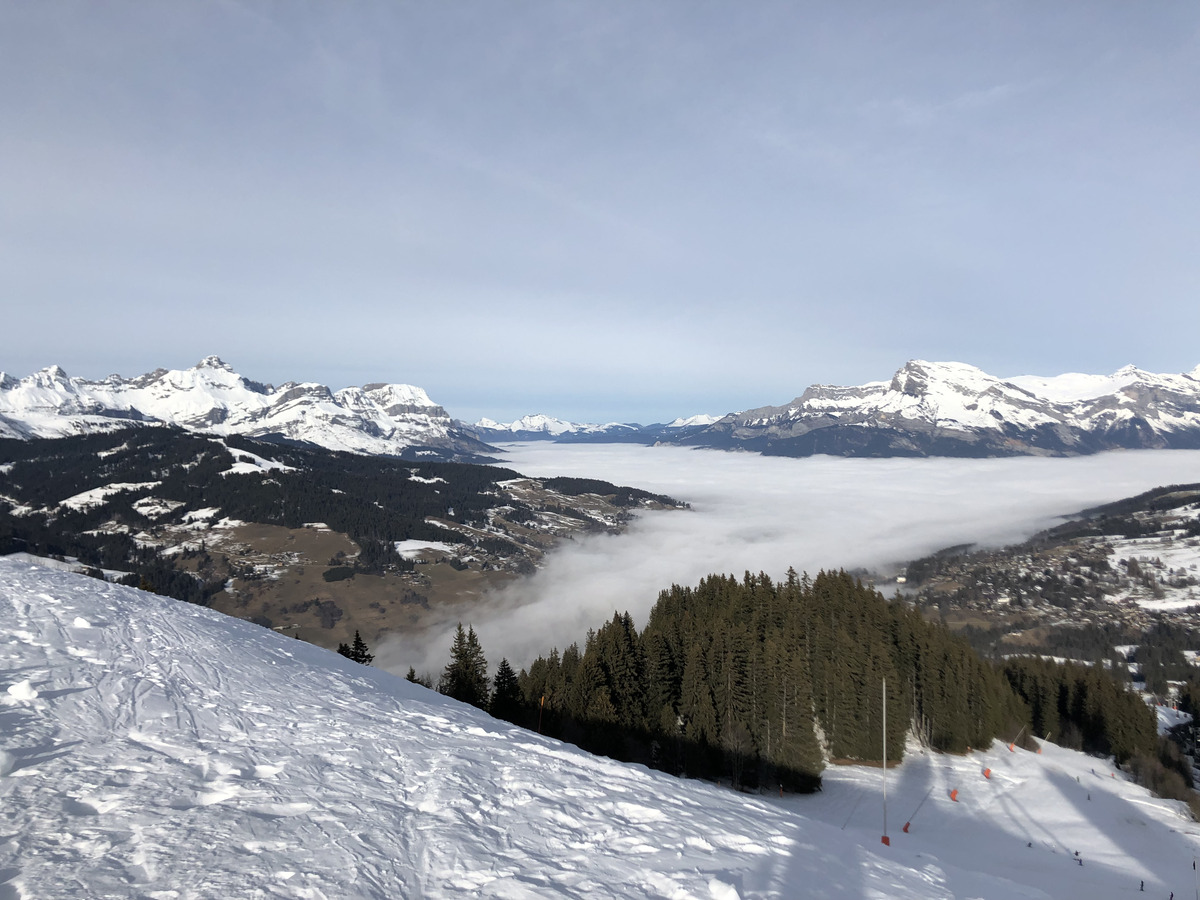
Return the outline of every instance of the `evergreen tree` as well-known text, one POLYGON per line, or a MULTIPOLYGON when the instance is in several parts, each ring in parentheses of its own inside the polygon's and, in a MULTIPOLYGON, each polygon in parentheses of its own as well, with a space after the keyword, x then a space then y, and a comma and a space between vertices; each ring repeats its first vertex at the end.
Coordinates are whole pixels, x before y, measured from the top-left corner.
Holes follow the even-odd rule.
POLYGON ((523 711, 521 688, 516 675, 506 658, 502 658, 497 668, 493 684, 494 685, 489 705, 489 711, 494 717, 515 723, 519 720, 523 711))
POLYGON ((438 687, 439 692, 483 709, 487 708, 489 697, 487 662, 472 626, 465 633, 460 622, 457 626, 456 633, 451 649, 451 659, 443 671, 438 687))
POLYGON ((374 654, 370 653, 366 643, 363 640, 358 630, 356 630, 354 640, 351 649, 351 659, 364 665, 370 665, 374 659, 374 654))
POLYGON ((337 650, 339 654, 363 665, 370 665, 374 658, 374 655, 370 653, 366 644, 362 639, 360 634, 356 629, 353 644, 340 643, 337 650))
POLYGON ((683 671, 681 689, 680 712, 684 722, 684 732, 689 741, 700 744, 714 744, 718 737, 717 715, 708 681, 703 652, 699 645, 694 645, 689 652, 683 671))
POLYGON ((410 666, 408 671, 405 676, 406 680, 412 683, 418 684, 427 688, 432 689, 433 685, 431 675, 418 676, 414 667, 410 666))

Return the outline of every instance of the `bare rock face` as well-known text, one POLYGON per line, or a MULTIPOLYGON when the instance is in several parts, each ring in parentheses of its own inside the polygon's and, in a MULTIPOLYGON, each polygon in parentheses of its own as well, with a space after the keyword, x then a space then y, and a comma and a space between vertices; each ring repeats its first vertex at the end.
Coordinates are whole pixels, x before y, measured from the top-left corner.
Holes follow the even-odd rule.
POLYGON ((160 369, 128 380, 116 375, 95 382, 69 376, 59 367, 53 366, 20 380, 0 374, 0 437, 32 438, 105 431, 137 424, 174 426, 191 431, 311 444, 331 449, 368 454, 471 459, 494 450, 453 419, 419 387, 397 384, 376 384, 334 392, 321 384, 289 382, 277 388, 244 378, 213 355, 187 370, 160 369))

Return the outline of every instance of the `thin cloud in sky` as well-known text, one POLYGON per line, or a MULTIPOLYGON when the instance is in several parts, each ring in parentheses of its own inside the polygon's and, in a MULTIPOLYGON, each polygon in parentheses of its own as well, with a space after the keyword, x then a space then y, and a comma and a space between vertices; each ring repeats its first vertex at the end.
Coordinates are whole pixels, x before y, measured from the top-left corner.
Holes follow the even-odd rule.
POLYGON ((1190 5, 905 4, 665 3, 648 4, 240 3, 94 4, 87 2, 0 4, 0 180, 0 279, 10 340, 0 344, 0 369, 21 376, 54 362, 86 378, 187 365, 215 352, 260 381, 416 382, 458 417, 508 420, 537 410, 577 421, 614 418, 647 422, 784 402, 813 382, 855 383, 887 377, 909 358, 962 360, 996 373, 1111 372, 1130 361, 1155 372, 1193 369, 1200 206, 1193 148, 1200 142, 1200 8, 1190 5), (560 323, 588 319, 572 336, 560 323))
POLYGON ((822 569, 869 569, 886 573, 901 564, 945 547, 966 543, 994 546, 1014 543, 1074 512, 1162 485, 1200 481, 1200 451, 1128 451, 1073 458, 955 459, 850 459, 818 456, 802 460, 670 447, 648 448, 626 445, 511 444, 504 465, 533 476, 589 476, 669 494, 692 504, 693 510, 642 514, 624 534, 581 537, 550 553, 542 570, 484 598, 477 606, 456 609, 440 629, 407 639, 397 635, 380 648, 379 663, 405 672, 409 665, 437 674, 443 666, 457 620, 473 624, 493 665, 503 656, 519 668, 538 654, 578 641, 617 612, 630 611, 640 628, 660 591, 674 584, 693 585, 705 575, 764 571, 777 579, 790 567, 813 574, 822 569))

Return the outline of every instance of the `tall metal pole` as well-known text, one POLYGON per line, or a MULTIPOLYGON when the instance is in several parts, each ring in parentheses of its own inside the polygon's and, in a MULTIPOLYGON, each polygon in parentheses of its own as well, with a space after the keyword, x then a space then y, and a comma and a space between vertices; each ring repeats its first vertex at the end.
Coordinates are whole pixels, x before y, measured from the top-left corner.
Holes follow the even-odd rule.
POLYGON ((882 717, 883 781, 883 833, 882 842, 886 845, 891 843, 887 831, 887 812, 886 808, 887 800, 887 724, 886 701, 886 678, 882 678, 882 717))

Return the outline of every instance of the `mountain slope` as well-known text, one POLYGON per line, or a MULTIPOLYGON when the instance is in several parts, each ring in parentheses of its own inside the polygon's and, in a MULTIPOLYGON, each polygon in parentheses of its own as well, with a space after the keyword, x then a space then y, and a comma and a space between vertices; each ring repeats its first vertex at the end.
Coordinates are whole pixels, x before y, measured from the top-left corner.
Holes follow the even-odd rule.
POLYGON ((850 456, 953 456, 1070 455, 1122 448, 1200 448, 1200 368, 1180 375, 1159 375, 1128 367, 1111 376, 1067 375, 1050 378, 1024 376, 1003 380, 966 364, 913 360, 897 371, 891 380, 849 387, 815 384, 786 406, 768 406, 728 415, 710 426, 669 442, 694 446, 754 450, 773 455, 796 456, 823 454, 850 456))
POLYGON ((589 479, 528 479, 509 469, 460 463, 416 462, 261 442, 241 437, 216 437, 163 427, 54 439, 0 440, 0 555, 17 551, 68 557, 163 594, 219 608, 264 625, 286 627, 307 640, 329 647, 352 639, 357 630, 373 645, 385 632, 414 631, 428 621, 455 614, 441 608, 477 598, 482 590, 535 570, 557 543, 585 532, 618 532, 638 510, 680 506, 668 498, 589 479))
POLYGON ((0 560, 0 616, 8 627, 0 643, 0 896, 13 898, 274 897, 302 898, 531 897, 884 897, 897 898, 1128 897, 1144 879, 1151 897, 1190 889, 1197 830, 1172 803, 1153 799, 1096 760, 1047 745, 1044 755, 998 749, 961 758, 914 753, 890 778, 891 847, 880 845, 880 771, 858 768, 830 772, 822 795, 800 798, 754 797, 597 758, 506 724, 392 676, 208 610, 61 572, 0 560))
POLYGON ((489 453, 492 449, 469 434, 420 388, 398 384, 372 384, 335 391, 316 383, 287 383, 276 388, 246 379, 213 355, 187 370, 160 370, 129 380, 114 375, 96 382, 70 377, 56 365, 19 380, 0 373, 0 437, 52 437, 117 429, 139 424, 165 424, 214 435, 239 435, 269 440, 314 444, 329 449, 371 454, 455 458, 489 453))

